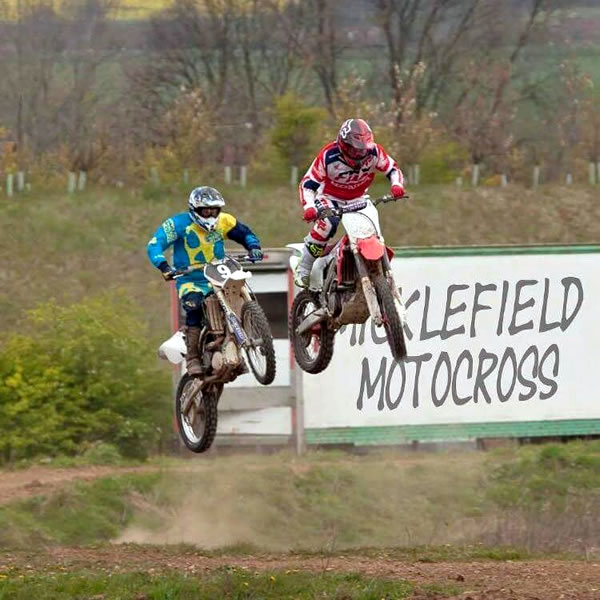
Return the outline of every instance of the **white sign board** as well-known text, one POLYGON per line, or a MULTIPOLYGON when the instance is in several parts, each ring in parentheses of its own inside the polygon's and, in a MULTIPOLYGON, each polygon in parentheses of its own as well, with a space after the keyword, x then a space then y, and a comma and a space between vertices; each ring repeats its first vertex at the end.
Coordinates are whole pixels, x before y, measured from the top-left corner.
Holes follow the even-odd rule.
POLYGON ((598 391, 600 352, 600 253, 567 253, 563 254, 483 255, 395 258, 391 263, 407 309, 407 335, 408 357, 402 364, 393 361, 383 329, 374 328, 369 320, 364 326, 348 326, 337 334, 332 362, 325 372, 315 376, 303 374, 303 388, 306 428, 317 428, 527 421, 600 418, 600 395, 598 391))

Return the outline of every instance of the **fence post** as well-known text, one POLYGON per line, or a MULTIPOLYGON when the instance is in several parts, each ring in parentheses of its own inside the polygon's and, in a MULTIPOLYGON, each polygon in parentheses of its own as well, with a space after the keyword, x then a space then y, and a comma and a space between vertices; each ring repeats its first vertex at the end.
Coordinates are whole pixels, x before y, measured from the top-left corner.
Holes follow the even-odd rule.
POLYGON ((70 171, 68 173, 67 190, 69 194, 71 194, 75 192, 76 188, 76 176, 74 172, 70 171))
POLYGON ((571 173, 568 173, 566 176, 566 185, 572 185, 573 181, 573 177, 571 173))
POLYGON ((226 184, 230 185, 232 181, 232 171, 231 166, 225 166, 224 169, 224 179, 226 184))
POLYGON ((477 187, 479 183, 479 177, 480 167, 479 163, 475 163, 474 165, 473 163, 472 178, 472 185, 473 187, 477 187))
POLYGON ((79 191, 84 191, 86 186, 87 180, 87 173, 84 171, 79 171, 78 188, 79 191))
POLYGON ((538 186, 540 181, 540 168, 539 164, 534 166, 533 175, 533 186, 534 188, 538 186))
POLYGON ((17 173, 17 189, 19 192, 23 192, 25 187, 25 174, 22 170, 17 173))
POLYGON ((420 183, 420 166, 421 165, 417 164, 415 165, 414 166, 414 185, 419 185, 420 183))
POLYGON ((293 188, 297 185, 298 181, 298 167, 296 166, 292 166, 291 169, 290 184, 293 188))
POLYGON ((13 176, 12 172, 7 174, 6 186, 7 196, 12 197, 13 195, 13 176))
POLYGON ((501 177, 501 187, 506 187, 508 184, 508 179, 506 174, 502 174, 501 177))
POLYGON ((246 187, 247 183, 247 167, 248 166, 244 165, 240 167, 240 184, 242 187, 246 187))

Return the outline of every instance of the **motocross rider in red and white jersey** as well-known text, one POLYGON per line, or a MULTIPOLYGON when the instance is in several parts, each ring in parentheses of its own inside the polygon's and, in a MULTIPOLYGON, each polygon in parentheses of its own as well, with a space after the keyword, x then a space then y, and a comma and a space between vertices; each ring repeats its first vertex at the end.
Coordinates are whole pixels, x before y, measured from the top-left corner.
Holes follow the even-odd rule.
POLYGON ((359 199, 364 195, 374 179, 376 170, 384 173, 390 181, 392 195, 398 198, 404 196, 404 179, 402 173, 393 160, 380 145, 375 143, 372 131, 367 123, 361 119, 348 119, 342 125, 335 142, 331 142, 322 148, 301 181, 299 187, 300 198, 304 212, 303 217, 306 222, 316 222, 304 240, 305 244, 301 260, 295 273, 295 283, 301 287, 308 287, 310 273, 315 259, 323 254, 327 243, 335 234, 339 221, 337 217, 319 218, 319 210, 359 199))

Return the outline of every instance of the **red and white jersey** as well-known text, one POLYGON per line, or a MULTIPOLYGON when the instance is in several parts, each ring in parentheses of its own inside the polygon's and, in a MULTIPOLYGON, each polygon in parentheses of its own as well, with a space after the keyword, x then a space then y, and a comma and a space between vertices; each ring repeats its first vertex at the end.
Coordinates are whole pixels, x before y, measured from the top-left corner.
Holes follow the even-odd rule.
POLYGON ((339 148, 335 141, 323 147, 300 182, 299 190, 301 202, 304 207, 313 206, 317 192, 343 201, 347 201, 362 197, 375 178, 375 170, 383 173, 389 178, 392 185, 403 185, 403 175, 393 159, 387 154, 381 145, 377 144, 369 155, 364 160, 359 168, 355 169, 347 164, 343 159, 339 148))

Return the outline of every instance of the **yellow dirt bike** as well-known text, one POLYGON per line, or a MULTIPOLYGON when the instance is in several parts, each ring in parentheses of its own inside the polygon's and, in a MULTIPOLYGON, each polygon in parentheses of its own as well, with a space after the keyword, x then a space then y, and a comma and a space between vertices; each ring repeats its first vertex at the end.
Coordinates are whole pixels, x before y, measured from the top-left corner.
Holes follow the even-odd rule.
MULTIPOLYGON (((203 305, 206 326, 202 330, 199 342, 199 353, 203 371, 202 375, 193 377, 184 372, 178 385, 175 401, 175 414, 180 435, 187 448, 198 453, 208 450, 216 437, 218 414, 217 405, 225 384, 248 372, 247 363, 258 382, 264 385, 272 383, 275 377, 276 365, 272 333, 266 316, 247 282, 253 274, 243 269, 241 262, 251 260, 248 256, 227 256, 222 260, 216 260, 201 267, 207 280, 211 283, 214 293, 207 297, 203 305)), ((159 356, 175 364, 183 363, 187 352, 184 331, 179 331, 159 347, 159 356)), ((176 271, 174 278, 178 278, 198 268, 193 267, 176 271)))

